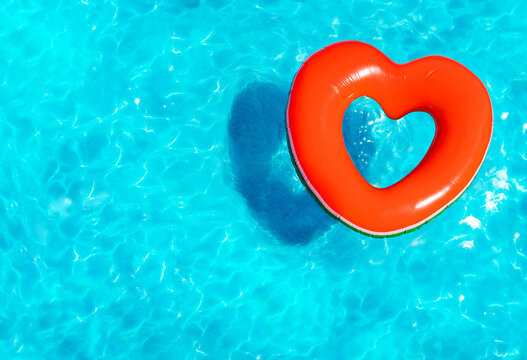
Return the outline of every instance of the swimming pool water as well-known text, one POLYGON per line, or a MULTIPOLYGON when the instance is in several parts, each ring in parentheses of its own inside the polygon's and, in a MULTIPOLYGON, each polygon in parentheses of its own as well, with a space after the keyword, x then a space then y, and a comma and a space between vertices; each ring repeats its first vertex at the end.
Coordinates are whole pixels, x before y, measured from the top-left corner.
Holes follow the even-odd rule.
MULTIPOLYGON (((526 2, 507 0, 492 2, 470 0, 389 2, 384 0, 343 2, 316 1, 136 0, 7 0, 0 2, 0 356, 6 359, 478 359, 527 358, 527 93, 526 2), (309 196, 295 174, 285 141, 284 112, 289 86, 303 59, 331 42, 354 39, 371 43, 399 63, 432 54, 446 55, 468 66, 488 88, 494 108, 494 132, 487 158, 472 185, 458 201, 430 223, 409 234, 387 239, 368 238, 331 219, 309 196)), ((366 179, 383 187, 404 176, 423 156, 435 129, 426 114, 412 114, 397 123, 387 119, 375 103, 364 99, 350 107, 343 124, 347 150, 366 179)))

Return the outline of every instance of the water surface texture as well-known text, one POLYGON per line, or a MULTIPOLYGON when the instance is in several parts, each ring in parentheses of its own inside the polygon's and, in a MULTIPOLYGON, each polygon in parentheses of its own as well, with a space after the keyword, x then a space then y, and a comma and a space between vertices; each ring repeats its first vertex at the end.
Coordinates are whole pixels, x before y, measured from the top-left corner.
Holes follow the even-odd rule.
MULTIPOLYGON (((527 359, 527 46, 527 2, 464 0, 436 1, 332 1, 121 0, 5 0, 0 3, 0 353, 1 359, 335 359, 527 359), (285 139, 285 109, 290 84, 302 61, 318 49, 339 40, 361 40, 374 45, 398 63, 433 54, 448 56, 469 67, 485 84, 491 96, 496 121, 488 156, 472 185, 457 202, 430 223, 409 234, 387 239, 365 237, 333 219, 311 198, 294 172, 285 139)), ((412 114, 397 122, 387 119, 375 103, 362 99, 347 111, 343 126, 348 152, 366 178, 378 186, 387 186, 403 176, 420 160, 431 140, 434 127, 428 115, 412 114)))

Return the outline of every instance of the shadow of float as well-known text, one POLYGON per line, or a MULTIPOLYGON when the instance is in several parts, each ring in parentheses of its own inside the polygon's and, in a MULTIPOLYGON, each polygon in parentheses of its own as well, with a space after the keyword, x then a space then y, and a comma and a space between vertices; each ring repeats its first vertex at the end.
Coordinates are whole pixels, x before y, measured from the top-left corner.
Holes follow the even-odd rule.
MULTIPOLYGON (((330 217, 303 186, 296 173, 288 151, 285 116, 288 97, 288 92, 271 83, 255 82, 245 87, 234 99, 228 124, 229 151, 236 189, 241 193, 255 218, 283 243, 294 245, 308 243, 325 232, 337 221, 330 217)), ((343 124, 344 138, 349 153, 360 171, 365 171, 367 161, 375 151, 373 144, 359 145, 357 141, 358 131, 367 120, 367 115, 350 109, 346 114, 343 124)), ((368 135, 364 130, 360 130, 362 139, 368 135)))

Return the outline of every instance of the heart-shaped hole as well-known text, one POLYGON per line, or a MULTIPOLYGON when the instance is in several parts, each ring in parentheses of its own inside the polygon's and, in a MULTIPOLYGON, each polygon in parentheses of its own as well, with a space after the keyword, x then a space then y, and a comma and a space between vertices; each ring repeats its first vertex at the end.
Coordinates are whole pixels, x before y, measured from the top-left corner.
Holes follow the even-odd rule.
POLYGON ((431 145, 435 132, 435 124, 431 116, 424 112, 417 112, 411 113, 398 120, 393 120, 387 117, 378 103, 373 99, 366 97, 362 97, 355 100, 346 110, 342 124, 345 145, 350 157, 361 174, 369 183, 378 188, 383 188, 393 185, 402 179, 416 167, 423 158, 431 145))

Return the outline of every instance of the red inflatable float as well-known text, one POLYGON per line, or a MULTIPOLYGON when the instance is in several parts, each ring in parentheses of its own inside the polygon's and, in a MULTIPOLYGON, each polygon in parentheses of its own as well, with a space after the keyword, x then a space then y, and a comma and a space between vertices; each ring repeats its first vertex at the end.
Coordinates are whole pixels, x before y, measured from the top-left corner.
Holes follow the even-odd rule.
POLYGON ((298 170, 308 187, 326 209, 341 221, 362 232, 376 236, 394 235, 414 228, 428 221, 457 199, 470 184, 482 164, 491 139, 492 127, 492 111, 490 99, 484 85, 471 71, 457 62, 441 56, 429 56, 403 64, 396 64, 371 45, 354 41, 346 41, 333 44, 315 53, 306 60, 296 75, 291 90, 287 112, 287 123, 290 149, 298 170), (386 188, 375 188, 362 177, 349 156, 344 143, 342 131, 343 116, 350 103, 361 96, 367 96, 378 102, 389 118, 398 119, 411 112, 424 111, 432 116, 436 125, 435 137, 426 155, 416 168, 398 183, 386 188))

